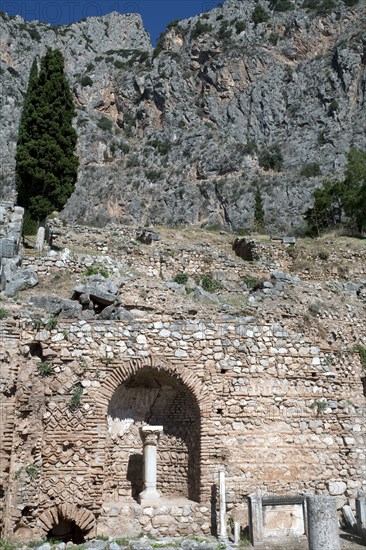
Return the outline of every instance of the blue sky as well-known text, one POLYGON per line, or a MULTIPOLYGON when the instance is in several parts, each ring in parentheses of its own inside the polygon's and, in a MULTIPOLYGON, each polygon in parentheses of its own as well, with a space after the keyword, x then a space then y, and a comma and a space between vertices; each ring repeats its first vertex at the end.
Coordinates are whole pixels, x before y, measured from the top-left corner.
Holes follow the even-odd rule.
POLYGON ((12 15, 20 15, 27 20, 35 19, 56 25, 65 24, 90 16, 103 15, 112 11, 117 11, 123 13, 140 13, 144 21, 145 27, 151 35, 153 43, 169 22, 175 19, 187 18, 216 7, 220 0, 99 0, 0 0, 0 10, 12 15))

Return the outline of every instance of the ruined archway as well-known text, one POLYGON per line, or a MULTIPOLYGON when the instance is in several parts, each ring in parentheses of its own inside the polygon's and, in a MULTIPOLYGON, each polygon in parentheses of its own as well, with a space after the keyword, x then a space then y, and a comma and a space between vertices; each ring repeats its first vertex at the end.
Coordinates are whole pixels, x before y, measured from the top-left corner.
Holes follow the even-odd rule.
POLYGON ((80 508, 72 504, 64 504, 50 508, 41 514, 38 520, 43 536, 51 539, 56 538, 66 542, 71 541, 77 544, 91 538, 95 535, 95 517, 92 512, 84 508, 80 508))
POLYGON ((158 447, 158 488, 164 497, 182 497, 197 501, 200 501, 201 471, 201 422, 202 410, 206 405, 208 397, 202 389, 200 382, 192 378, 192 373, 179 371, 153 360, 141 361, 119 367, 119 372, 114 371, 110 378, 114 381, 113 392, 111 380, 107 380, 104 387, 108 392, 107 422, 108 426, 107 456, 105 474, 104 498, 108 501, 130 497, 137 498, 142 489, 142 444, 139 431, 143 424, 163 425, 164 429, 158 447))

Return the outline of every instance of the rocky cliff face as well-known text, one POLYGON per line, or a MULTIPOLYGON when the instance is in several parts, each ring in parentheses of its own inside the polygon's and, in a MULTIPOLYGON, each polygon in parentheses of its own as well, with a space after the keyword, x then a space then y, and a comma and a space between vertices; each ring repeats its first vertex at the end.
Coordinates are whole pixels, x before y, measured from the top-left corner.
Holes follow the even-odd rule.
POLYGON ((22 18, 0 18, 1 51, 2 175, 4 193, 9 194, 13 184, 14 156, 19 118, 30 66, 35 54, 41 56, 47 46, 58 47, 64 52, 68 77, 75 97, 78 115, 75 123, 79 136, 80 172, 77 186, 64 211, 66 218, 98 224, 114 221, 141 224, 219 224, 233 230, 252 227, 255 189, 259 187, 263 197, 267 227, 283 232, 302 224, 302 214, 310 203, 312 190, 325 179, 342 178, 348 150, 353 145, 365 149, 365 113, 366 5, 352 0, 322 1, 313 9, 311 0, 278 1, 226 0, 223 6, 196 17, 171 24, 154 51, 138 15, 120 15, 115 13, 64 27, 54 28, 37 22, 25 23, 22 18))

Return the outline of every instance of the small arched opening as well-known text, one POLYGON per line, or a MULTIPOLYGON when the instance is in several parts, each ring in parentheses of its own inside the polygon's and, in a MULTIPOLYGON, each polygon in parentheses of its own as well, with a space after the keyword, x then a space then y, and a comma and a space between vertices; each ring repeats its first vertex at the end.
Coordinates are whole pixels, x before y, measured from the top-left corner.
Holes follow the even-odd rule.
POLYGON ((60 518, 58 523, 53 526, 47 533, 47 540, 52 541, 56 540, 67 543, 71 541, 75 544, 81 544, 85 542, 85 538, 83 532, 74 520, 69 520, 62 518, 60 518))
POLYGON ((179 377, 164 370, 145 366, 132 375, 116 389, 110 400, 108 410, 109 448, 107 466, 107 496, 132 497, 136 500, 143 489, 142 468, 142 443, 139 429, 144 425, 163 425, 163 431, 158 445, 157 456, 157 488, 164 497, 184 497, 198 502, 200 498, 200 457, 201 453, 200 434, 200 413, 197 400, 192 392, 179 377))
POLYGON ((92 512, 84 508, 71 504, 64 503, 60 505, 52 507, 46 510, 40 515, 38 519, 42 534, 49 540, 56 540, 64 542, 72 542, 75 544, 80 544, 93 537, 95 526, 95 518, 92 512))

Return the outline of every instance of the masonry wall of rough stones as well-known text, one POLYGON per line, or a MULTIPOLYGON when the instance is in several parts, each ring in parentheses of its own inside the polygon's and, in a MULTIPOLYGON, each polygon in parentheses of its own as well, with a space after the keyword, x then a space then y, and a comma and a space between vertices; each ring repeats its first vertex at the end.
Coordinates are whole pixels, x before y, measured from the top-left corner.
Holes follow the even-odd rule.
POLYGON ((254 492, 284 494, 314 492, 336 494, 339 507, 349 501, 352 507, 358 489, 365 486, 366 473, 365 438, 365 399, 358 353, 346 348, 339 354, 320 348, 305 335, 288 331, 285 326, 253 323, 245 318, 225 322, 171 321, 167 317, 154 321, 122 322, 102 321, 60 321, 52 330, 9 321, 1 327, 8 359, 5 376, 7 386, 3 408, 2 437, 7 443, 6 457, 8 472, 3 481, 3 533, 13 532, 34 538, 47 534, 62 516, 76 520, 86 537, 96 533, 118 535, 148 532, 155 534, 208 534, 215 526, 217 469, 225 466, 229 509, 245 524, 245 497, 254 492), (159 488, 163 494, 161 506, 143 509, 135 500, 141 483, 139 425, 160 422, 165 428, 159 453, 159 488), (6 426, 11 424, 13 431, 11 442, 6 426), (51 372, 44 373, 45 363, 52 366, 51 372), (119 395, 127 399, 119 404, 119 395))
MULTIPOLYGON (((217 277, 220 281, 220 270, 224 275, 224 279, 233 279, 246 274, 249 266, 244 264, 240 267, 230 256, 232 252, 232 242, 217 242, 212 246, 203 241, 201 235, 192 232, 187 243, 187 237, 181 241, 175 232, 165 235, 161 242, 154 242, 153 246, 143 246, 135 240, 141 230, 128 226, 119 226, 111 224, 106 232, 98 228, 82 226, 73 226, 71 231, 60 226, 55 227, 59 234, 55 242, 60 248, 67 247, 69 253, 63 254, 62 260, 58 257, 44 259, 33 257, 26 261, 26 265, 33 267, 40 272, 50 272, 57 268, 66 266, 71 269, 82 270, 82 257, 91 265, 93 261, 109 264, 107 254, 114 248, 120 250, 123 263, 127 269, 140 270, 152 277, 173 277, 179 272, 186 272, 191 275, 217 272, 217 277), (87 248, 80 247, 80 241, 89 243, 87 248), (93 258, 89 257, 90 247, 93 251, 93 258), (166 245, 170 238, 172 247, 166 245)), ((261 242, 257 240, 252 242, 254 255, 259 257, 266 266, 274 266, 278 270, 291 272, 293 265, 300 261, 301 265, 296 268, 301 271, 301 280, 312 280, 314 276, 312 265, 315 259, 319 261, 316 246, 308 258, 298 259, 298 243, 293 247, 276 240, 261 242)), ((338 250, 331 235, 320 249, 327 259, 322 265, 322 269, 316 271, 316 279, 325 280, 347 274, 349 278, 366 278, 365 250, 355 250, 350 246, 344 251, 338 250)))

